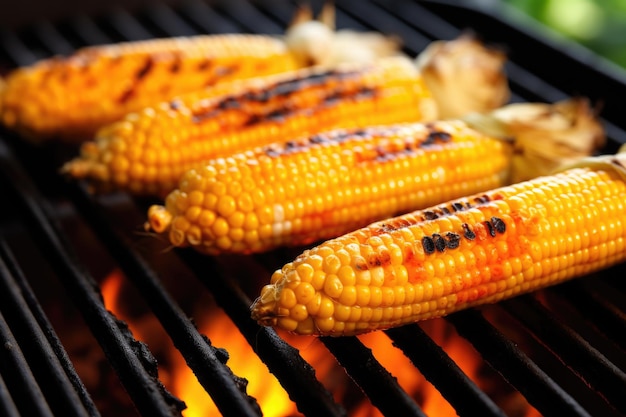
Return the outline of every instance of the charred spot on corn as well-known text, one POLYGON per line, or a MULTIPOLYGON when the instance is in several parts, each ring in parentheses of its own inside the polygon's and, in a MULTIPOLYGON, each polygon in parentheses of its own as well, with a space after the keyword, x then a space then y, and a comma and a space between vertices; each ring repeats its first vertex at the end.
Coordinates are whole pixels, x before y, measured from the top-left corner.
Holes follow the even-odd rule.
POLYGON ((438 252, 443 252, 447 249, 457 249, 460 245, 460 241, 461 237, 459 234, 452 232, 446 232, 443 236, 439 233, 434 233, 429 236, 424 236, 421 241, 423 249, 425 254, 429 255, 438 252))
POLYGON ((148 56, 145 61, 143 65, 137 72, 134 78, 138 81, 142 79, 147 76, 154 67, 155 62, 153 58, 154 57, 148 56))
POLYGON ((428 255, 434 253, 436 249, 435 243, 433 238, 428 236, 424 236, 421 241, 424 251, 424 253, 428 255))
POLYGON ((459 247, 461 238, 459 234, 452 232, 447 232, 445 235, 446 239, 445 241, 447 249, 455 249, 459 247))
POLYGON ((495 231, 496 232, 501 234, 505 233, 506 229, 506 225, 504 221, 500 218, 494 216, 494 217, 491 218, 491 224, 492 224, 495 231))
POLYGON ((452 135, 448 132, 437 130, 433 130, 428 133, 425 139, 421 142, 421 146, 430 146, 442 142, 448 142, 452 139, 452 135))

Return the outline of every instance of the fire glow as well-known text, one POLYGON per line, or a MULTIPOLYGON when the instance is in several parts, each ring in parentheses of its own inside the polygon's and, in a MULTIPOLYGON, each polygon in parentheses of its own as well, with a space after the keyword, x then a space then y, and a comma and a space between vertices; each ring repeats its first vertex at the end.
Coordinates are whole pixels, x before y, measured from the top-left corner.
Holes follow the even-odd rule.
MULTIPOLYGON (((246 392, 257 400, 264 416, 274 417, 301 416, 295 404, 258 356, 228 316, 218 307, 205 305, 193 311, 202 311, 201 315, 194 318, 200 332, 208 337, 213 346, 225 348, 229 356, 227 363, 235 375, 246 378, 248 382, 246 392)), ((196 417, 220 414, 219 410, 200 384, 180 353, 175 349, 164 332, 159 336, 155 335, 155 319, 147 320, 127 314, 121 300, 124 290, 124 277, 121 272, 115 271, 108 275, 101 285, 105 306, 118 318, 125 321, 135 338, 146 343, 153 352, 164 350, 159 368, 159 378, 172 394, 184 401, 187 407, 183 412, 183 417, 196 417), (156 339, 168 339, 166 344, 156 339)), ((377 417, 382 415, 360 391, 322 342, 313 336, 301 336, 280 332, 280 336, 288 343, 299 350, 301 355, 316 371, 316 377, 333 394, 335 401, 345 406, 349 415, 356 417, 377 417)), ((413 397, 425 414, 445 417, 458 415, 455 410, 434 386, 430 384, 403 353, 393 345, 388 336, 382 330, 358 336, 362 343, 372 350, 373 355, 397 380, 400 386, 413 397)), ((422 323, 422 327, 481 389, 498 384, 484 380, 484 364, 478 354, 465 339, 461 338, 445 320, 436 319, 422 323)), ((524 401, 524 397, 514 391, 501 400, 501 407, 513 406, 516 415, 531 417, 540 415, 524 401)))

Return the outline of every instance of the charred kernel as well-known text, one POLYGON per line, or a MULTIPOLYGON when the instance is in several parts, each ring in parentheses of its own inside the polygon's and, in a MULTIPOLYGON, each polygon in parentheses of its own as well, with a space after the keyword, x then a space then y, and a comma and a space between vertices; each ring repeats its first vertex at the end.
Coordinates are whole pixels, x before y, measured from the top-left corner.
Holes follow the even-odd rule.
POLYGON ((425 235, 422 239, 422 245, 425 253, 427 254, 431 254, 435 252, 436 248, 434 240, 430 237, 425 235))
POLYGON ((454 210, 454 211, 458 211, 463 210, 464 207, 462 203, 458 202, 455 202, 451 205, 454 210))
POLYGON ((463 223, 462 226, 463 230, 463 234, 466 239, 470 240, 474 240, 476 237, 475 233, 471 230, 470 226, 466 223, 463 223))
POLYGON ((460 243, 460 237, 461 236, 456 233, 451 232, 447 232, 445 235, 446 239, 446 244, 447 248, 451 249, 455 249, 459 247, 460 243))
POLYGON ((491 221, 496 232, 500 233, 501 234, 505 233, 506 230, 506 226, 505 222, 501 219, 497 217, 493 217, 492 216, 491 221))
POLYGON ((491 237, 495 237, 496 235, 496 230, 493 224, 489 221, 485 221, 484 223, 487 229, 489 234, 491 237))
POLYGON ((433 211, 428 210, 423 212, 424 216, 426 220, 433 220, 438 218, 439 217, 438 214, 433 211))
POLYGON ((436 233, 432 235, 433 242, 434 240, 434 245, 437 251, 442 252, 446 249, 446 241, 440 234, 436 233))

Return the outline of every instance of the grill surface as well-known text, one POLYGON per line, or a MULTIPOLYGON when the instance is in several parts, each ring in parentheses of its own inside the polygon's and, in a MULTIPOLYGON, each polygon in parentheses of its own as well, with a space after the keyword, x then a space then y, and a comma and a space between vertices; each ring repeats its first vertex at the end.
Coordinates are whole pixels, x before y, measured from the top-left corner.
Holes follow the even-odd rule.
MULTIPOLYGON (((216 346, 198 331, 179 295, 178 286, 196 286, 224 310, 263 362, 275 375, 303 415, 346 416, 347 404, 339 403, 317 378, 315 369, 271 329, 261 328, 249 318, 249 304, 271 272, 300 251, 284 249, 252 257, 208 257, 186 250, 163 251, 162 242, 138 233, 149 201, 132 199, 122 194, 92 197, 82 185, 63 181, 56 173, 61 163, 77 153, 75 148, 54 143, 33 147, 11 132, 0 130, 0 273, 0 336, 4 342, 0 362, 0 414, 10 416, 105 416, 88 393, 53 326, 41 299, 50 298, 73 306, 101 347, 140 416, 179 416, 184 405, 162 386, 151 346, 138 341, 103 305, 99 283, 109 271, 119 267, 150 313, 154 315, 223 415, 260 415, 263 411, 255 398, 246 395, 244 375, 234 375, 227 365, 229 346, 216 346)), ((626 264, 610 270, 493 306, 457 313, 445 319, 512 388, 520 392, 542 415, 615 416, 626 414, 626 358, 623 334, 626 330, 626 299, 623 280, 626 264)), ((552 40, 522 26, 504 10, 502 14, 440 2, 338 0, 337 26, 394 33, 403 38, 407 54, 416 55, 432 40, 455 38, 462 30, 471 29, 485 40, 506 47, 511 61, 507 67, 515 100, 554 101, 573 95, 584 95, 601 104, 609 139, 605 152, 614 152, 626 139, 626 120, 621 115, 621 101, 626 95, 626 75, 583 49, 552 40)), ((56 54, 66 54, 81 46, 166 36, 237 32, 282 33, 297 6, 294 2, 278 0, 260 2, 237 0, 206 2, 190 0, 172 6, 159 3, 132 10, 117 8, 103 15, 75 15, 63 20, 37 22, 11 30, 0 30, 0 72, 56 54)), ((420 323, 384 332, 415 365, 415 374, 422 374, 437 388, 460 415, 504 416, 504 411, 464 373, 443 348, 437 346, 420 323)), ((386 415, 423 416, 424 412, 359 338, 320 338, 325 346, 374 405, 386 415)))

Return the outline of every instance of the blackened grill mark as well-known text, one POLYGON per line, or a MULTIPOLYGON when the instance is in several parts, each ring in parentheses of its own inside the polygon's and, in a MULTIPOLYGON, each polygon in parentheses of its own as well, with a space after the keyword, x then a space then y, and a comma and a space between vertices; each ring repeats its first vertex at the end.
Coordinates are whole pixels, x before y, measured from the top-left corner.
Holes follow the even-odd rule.
POLYGON ((176 54, 172 63, 170 66, 169 70, 172 74, 176 74, 181 71, 180 70, 182 65, 182 58, 180 54, 176 54))
POLYGON ((176 99, 173 100, 169 102, 169 106, 171 110, 177 110, 181 108, 183 104, 182 103, 180 100, 176 99))
POLYGON ((459 248, 461 236, 456 233, 452 232, 448 232, 445 234, 446 240, 446 245, 448 249, 454 249, 459 248))
MULTIPOLYGON (((255 91, 250 91, 240 96, 230 96, 219 101, 216 105, 193 114, 192 120, 197 123, 217 115, 214 109, 223 110, 234 107, 234 101, 238 102, 238 108, 243 107, 246 102, 268 103, 273 97, 287 97, 306 87, 325 84, 330 79, 334 78, 341 80, 360 75, 364 71, 351 71, 339 72, 334 69, 313 74, 303 78, 279 82, 268 88, 255 91)), ((376 95, 376 89, 362 88, 356 91, 340 90, 331 91, 320 103, 318 107, 331 106, 344 99, 360 99, 376 95)), ((274 110, 270 116, 273 121, 282 121, 291 114, 301 110, 287 105, 274 110)), ((251 116, 243 125, 248 126, 263 122, 267 116, 256 114, 251 116)), ((305 109, 314 113, 315 109, 305 109)))
POLYGON ((439 216, 438 214, 432 211, 428 210, 423 212, 425 220, 434 220, 438 218, 439 216))
POLYGON ((436 248, 434 240, 431 237, 425 236, 422 239, 422 245, 425 253, 427 254, 431 254, 435 252, 436 248))
POLYGON ((467 223, 463 223, 462 225, 464 236, 466 239, 470 240, 474 240, 476 237, 475 233, 472 231, 467 223))
POLYGON ((491 237, 495 237, 496 235, 496 230, 493 224, 489 221, 485 221, 484 223, 486 226, 491 237))
POLYGON ((358 129, 353 131, 337 131, 332 133, 322 134, 316 134, 311 136, 307 139, 301 140, 291 140, 282 145, 272 145, 274 146, 264 148, 264 153, 271 157, 277 157, 284 155, 305 151, 311 147, 317 145, 340 143, 350 140, 358 140, 369 136, 369 131, 362 129, 358 129))
MULTIPOLYGON (((421 144, 423 146, 427 146, 432 145, 438 142, 447 142, 451 140, 451 135, 447 132, 435 130, 432 130, 421 144)), ((431 125, 429 128, 433 128, 431 125)))
POLYGON ((485 204, 489 202, 491 200, 489 196, 485 194, 485 195, 477 197, 474 199, 477 204, 485 204))
POLYGON ((440 234, 434 233, 432 236, 433 242, 434 240, 434 245, 437 251, 442 252, 445 250, 447 245, 445 240, 440 234))
POLYGON ((135 77, 137 81, 141 80, 142 79, 146 76, 147 76, 154 66, 154 61, 152 57, 148 57, 143 65, 136 74, 135 77))
POLYGON ((464 207, 462 203, 456 202, 455 203, 451 203, 453 204, 451 205, 454 211, 459 211, 463 210, 464 207))
POLYGON ((235 97, 230 96, 225 98, 218 103, 216 107, 221 110, 236 109, 240 108, 241 106, 240 101, 235 97))
POLYGON ((493 217, 492 216, 491 221, 496 232, 500 233, 501 234, 505 233, 506 230, 506 226, 505 222, 501 219, 497 217, 493 217))
POLYGON ((152 57, 148 56, 145 61, 144 65, 136 72, 135 76, 135 80, 134 84, 123 92, 118 99, 118 103, 123 104, 130 100, 135 94, 136 88, 140 81, 148 75, 153 68, 155 62, 152 57))
POLYGON ((200 71, 204 71, 206 70, 212 65, 211 60, 207 59, 206 59, 199 62, 197 68, 200 71))

